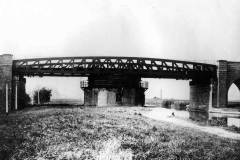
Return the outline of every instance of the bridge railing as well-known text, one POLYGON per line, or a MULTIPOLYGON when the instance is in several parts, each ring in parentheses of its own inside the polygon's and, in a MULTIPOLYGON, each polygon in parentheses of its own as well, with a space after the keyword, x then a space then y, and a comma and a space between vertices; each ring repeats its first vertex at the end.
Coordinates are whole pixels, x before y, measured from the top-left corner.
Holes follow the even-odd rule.
POLYGON ((87 80, 83 80, 85 81, 80 81, 80 87, 83 88, 87 88, 89 85, 87 80))
MULTIPOLYGON (((144 89, 147 90, 149 86, 147 81, 140 81, 139 83, 139 87, 144 89)), ((82 80, 84 81, 80 81, 80 86, 81 88, 85 88, 89 87, 89 82, 86 80, 82 80)))

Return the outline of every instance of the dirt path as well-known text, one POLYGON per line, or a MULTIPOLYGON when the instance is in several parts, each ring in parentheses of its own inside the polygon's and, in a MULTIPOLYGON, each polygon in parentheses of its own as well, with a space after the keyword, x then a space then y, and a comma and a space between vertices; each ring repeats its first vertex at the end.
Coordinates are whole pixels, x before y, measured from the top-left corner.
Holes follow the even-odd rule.
POLYGON ((159 108, 154 108, 149 112, 147 112, 143 113, 144 116, 157 120, 168 122, 178 125, 182 126, 187 127, 198 129, 205 132, 217 135, 222 137, 236 139, 240 140, 240 134, 235 133, 225 130, 222 128, 211 126, 201 126, 193 122, 188 119, 188 112, 186 111, 179 111, 171 109, 159 108), (175 116, 171 116, 172 112, 174 112, 175 116))

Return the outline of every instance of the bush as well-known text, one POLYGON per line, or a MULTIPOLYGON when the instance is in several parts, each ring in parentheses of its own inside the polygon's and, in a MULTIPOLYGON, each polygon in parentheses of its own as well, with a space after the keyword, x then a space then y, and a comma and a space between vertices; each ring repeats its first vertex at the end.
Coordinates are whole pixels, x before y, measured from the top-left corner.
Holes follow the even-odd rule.
POLYGON ((171 108, 171 106, 174 102, 174 100, 163 100, 161 106, 165 108, 171 108))
MULTIPOLYGON (((52 93, 52 90, 50 89, 46 89, 44 86, 43 88, 39 90, 39 96, 40 104, 47 103, 45 102, 50 102, 50 99, 52 95, 51 91, 52 93)), ((38 103, 38 90, 36 90, 34 91, 34 95, 33 99, 34 97, 34 102, 35 104, 38 103)))

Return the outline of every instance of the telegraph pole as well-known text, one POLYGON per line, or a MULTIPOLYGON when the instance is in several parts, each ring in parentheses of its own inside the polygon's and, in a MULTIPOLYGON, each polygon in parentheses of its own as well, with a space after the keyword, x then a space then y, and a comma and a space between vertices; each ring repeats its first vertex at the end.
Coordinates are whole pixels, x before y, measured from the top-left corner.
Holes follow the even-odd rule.
POLYGON ((160 98, 162 101, 162 87, 160 90, 160 98))

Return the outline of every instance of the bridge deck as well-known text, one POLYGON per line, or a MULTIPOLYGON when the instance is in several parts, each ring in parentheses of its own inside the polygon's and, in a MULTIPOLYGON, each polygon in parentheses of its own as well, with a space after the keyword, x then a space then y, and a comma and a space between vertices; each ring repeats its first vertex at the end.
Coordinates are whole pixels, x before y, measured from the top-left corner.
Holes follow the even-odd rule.
POLYGON ((190 79, 196 77, 216 77, 216 71, 217 67, 216 65, 200 63, 192 62, 163 59, 149 58, 135 57, 89 57, 59 57, 45 58, 23 59, 13 61, 13 75, 34 76, 87 76, 91 74, 133 74, 138 75, 145 78, 167 78, 186 79, 190 79))

